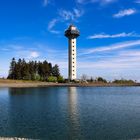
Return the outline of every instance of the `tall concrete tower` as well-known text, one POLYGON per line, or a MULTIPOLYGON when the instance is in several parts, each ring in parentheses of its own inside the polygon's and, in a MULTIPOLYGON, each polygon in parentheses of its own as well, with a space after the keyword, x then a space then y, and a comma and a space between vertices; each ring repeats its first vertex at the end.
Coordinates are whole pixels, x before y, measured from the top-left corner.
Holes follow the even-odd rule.
POLYGON ((66 31, 65 30, 65 35, 68 39, 69 50, 68 52, 69 58, 68 56, 69 62, 68 66, 69 64, 68 71, 68 79, 71 80, 75 80, 76 78, 76 39, 80 34, 79 30, 73 25, 70 25, 66 31))

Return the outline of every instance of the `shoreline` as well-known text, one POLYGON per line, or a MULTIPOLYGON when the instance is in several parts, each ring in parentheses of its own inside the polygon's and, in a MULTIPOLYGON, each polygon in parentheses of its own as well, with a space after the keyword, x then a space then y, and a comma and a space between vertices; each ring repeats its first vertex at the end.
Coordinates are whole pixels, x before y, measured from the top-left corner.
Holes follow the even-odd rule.
POLYGON ((36 87, 120 87, 135 86, 140 86, 140 83, 128 84, 122 84, 106 83, 54 83, 44 82, 32 81, 28 81, 12 80, 0 80, 0 88, 21 88, 36 87))

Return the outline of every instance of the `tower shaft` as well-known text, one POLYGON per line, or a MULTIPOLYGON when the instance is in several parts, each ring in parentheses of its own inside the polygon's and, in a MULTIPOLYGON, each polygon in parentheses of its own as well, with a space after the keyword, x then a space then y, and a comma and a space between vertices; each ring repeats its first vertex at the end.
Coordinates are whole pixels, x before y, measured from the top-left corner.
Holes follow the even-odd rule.
POLYGON ((75 80, 76 78, 76 38, 71 39, 73 38, 69 38, 69 52, 68 53, 69 57, 69 61, 68 66, 69 64, 68 68, 69 66, 68 72, 69 76, 69 80, 75 80))

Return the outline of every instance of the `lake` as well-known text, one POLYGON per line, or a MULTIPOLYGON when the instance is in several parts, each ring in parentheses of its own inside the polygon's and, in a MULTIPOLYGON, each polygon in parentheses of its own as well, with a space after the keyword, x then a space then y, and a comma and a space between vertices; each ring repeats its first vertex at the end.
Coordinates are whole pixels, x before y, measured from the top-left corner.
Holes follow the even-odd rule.
POLYGON ((127 140, 131 140, 140 138, 140 87, 44 87, 40 88, 0 88, 0 137, 16 137, 33 139, 56 140, 127 140))

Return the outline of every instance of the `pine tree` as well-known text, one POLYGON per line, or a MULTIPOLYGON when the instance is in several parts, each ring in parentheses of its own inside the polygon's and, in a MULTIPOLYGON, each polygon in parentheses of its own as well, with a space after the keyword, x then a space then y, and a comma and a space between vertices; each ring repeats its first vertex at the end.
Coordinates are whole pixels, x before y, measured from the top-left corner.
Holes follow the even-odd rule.
POLYGON ((34 66, 34 61, 30 61, 28 64, 29 68, 30 80, 35 80, 36 69, 35 71, 34 66))
POLYGON ((50 70, 48 62, 45 60, 43 63, 43 77, 46 82, 47 79, 50 75, 50 70))
POLYGON ((21 74, 22 66, 22 60, 20 58, 16 64, 15 68, 15 72, 16 74, 15 79, 20 80, 22 79, 22 72, 21 74))
POLYGON ((42 65, 40 61, 37 63, 38 67, 38 74, 40 77, 40 81, 42 78, 42 65))
POLYGON ((22 66, 21 69, 22 67, 21 71, 22 79, 25 80, 30 80, 31 78, 29 71, 29 64, 27 63, 26 62, 23 58, 22 62, 22 66))
POLYGON ((52 75, 56 77, 59 77, 60 76, 60 72, 59 67, 56 63, 54 67, 53 65, 52 71, 52 75))
POLYGON ((53 64, 49 63, 49 75, 52 76, 52 65, 53 64))
POLYGON ((10 63, 10 68, 9 72, 8 79, 15 79, 15 70, 16 62, 15 58, 12 58, 11 65, 10 63))

